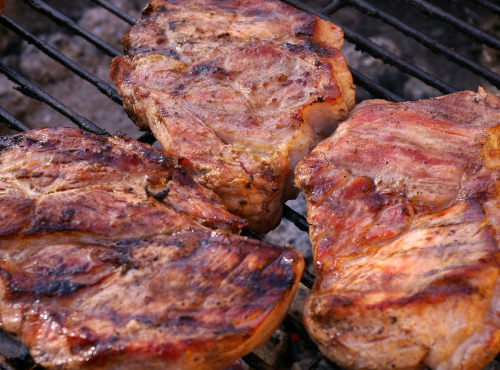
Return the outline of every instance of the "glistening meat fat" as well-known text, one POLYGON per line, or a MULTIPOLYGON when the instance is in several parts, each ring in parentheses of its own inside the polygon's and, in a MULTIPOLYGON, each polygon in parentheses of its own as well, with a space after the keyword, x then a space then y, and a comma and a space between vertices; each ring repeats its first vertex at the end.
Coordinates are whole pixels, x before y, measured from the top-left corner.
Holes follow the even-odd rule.
POLYGON ((165 153, 172 158, 181 157, 190 162, 195 180, 212 189, 222 198, 230 211, 248 220, 249 228, 259 233, 269 231, 280 222, 282 202, 297 196, 293 184, 293 170, 296 163, 322 139, 332 133, 338 121, 344 118, 354 104, 354 90, 352 78, 340 49, 343 43, 343 32, 339 27, 275 0, 181 0, 152 0, 145 9, 141 19, 124 39, 125 56, 114 58, 111 75, 123 100, 126 111, 142 129, 150 129, 162 146, 165 153))
POLYGON ((305 320, 308 331, 324 354, 343 367, 371 369, 418 369, 426 366, 435 369, 480 369, 494 359, 500 348, 500 286, 499 282, 500 202, 500 99, 480 89, 477 93, 466 91, 421 101, 396 103, 372 99, 359 104, 331 137, 317 146, 296 168, 296 184, 304 192, 307 203, 307 214, 317 273, 313 289, 305 308, 305 320))
POLYGON ((242 219, 227 212, 220 200, 213 192, 199 185, 169 159, 149 146, 123 137, 101 137, 78 129, 52 128, 35 130, 0 139, 0 327, 23 342, 37 363, 46 368, 69 369, 165 369, 169 368, 208 369, 224 368, 268 338, 281 322, 297 287, 303 267, 303 258, 291 248, 275 246, 236 235, 245 223, 242 219))

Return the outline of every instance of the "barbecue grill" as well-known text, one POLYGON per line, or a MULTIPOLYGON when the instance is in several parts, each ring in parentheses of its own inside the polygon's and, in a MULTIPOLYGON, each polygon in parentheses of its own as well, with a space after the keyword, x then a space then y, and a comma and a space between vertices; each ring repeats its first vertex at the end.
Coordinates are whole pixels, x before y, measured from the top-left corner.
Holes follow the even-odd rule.
MULTIPOLYGON (((7 134, 47 125, 74 125, 97 134, 106 135, 121 131, 138 140, 154 144, 156 139, 150 134, 139 131, 123 111, 121 100, 107 74, 111 58, 121 54, 120 38, 135 22, 141 7, 148 1, 82 0, 71 2, 33 0, 7 0, 0 23, 0 134, 7 134), (87 28, 82 20, 83 9, 95 11, 105 19, 93 29, 87 28), (112 28, 119 23, 120 27, 110 41, 102 38, 102 27, 112 28), (59 39, 49 37, 49 31, 73 38, 65 43, 59 39), (76 50, 67 46, 74 38, 80 40, 76 50), (81 64, 82 55, 89 52, 92 56, 81 64), (64 74, 62 82, 55 83, 58 74, 64 74), (47 78, 44 73, 47 67, 53 69, 47 78), (135 8, 130 3, 139 4, 135 8)), ((415 100, 483 86, 487 91, 500 95, 500 5, 498 1, 476 0, 463 1, 457 0, 407 0, 403 2, 366 0, 284 0, 291 5, 341 26, 345 35, 344 51, 357 87, 357 102, 367 99, 378 98, 394 101, 415 100)), ((304 209, 299 201, 284 205, 284 220, 278 229, 263 237, 246 232, 250 237, 270 239, 274 242, 289 243, 300 250, 299 240, 306 240, 308 227, 304 215, 304 209)), ((25 348, 0 331, 0 367, 23 369, 34 365, 25 348)), ((315 349, 300 321, 289 314, 282 325, 282 330, 304 347, 315 349)), ((296 360, 295 369, 310 368, 339 368, 317 355, 312 362, 296 360)), ((254 352, 241 359, 252 369, 271 369, 271 365, 254 352)), ((311 266, 304 273, 301 282, 309 290, 314 280, 314 271, 311 266)))

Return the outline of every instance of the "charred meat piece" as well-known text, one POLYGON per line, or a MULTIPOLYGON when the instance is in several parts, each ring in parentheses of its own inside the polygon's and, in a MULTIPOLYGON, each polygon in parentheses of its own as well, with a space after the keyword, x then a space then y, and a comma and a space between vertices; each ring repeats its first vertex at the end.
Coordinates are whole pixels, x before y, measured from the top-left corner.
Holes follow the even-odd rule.
POLYGON ((383 369, 388 368, 479 369, 491 361, 500 350, 500 286, 499 282, 500 202, 500 99, 480 89, 477 93, 466 91, 415 102, 392 103, 380 100, 365 101, 357 106, 349 117, 330 138, 318 145, 296 168, 297 184, 304 192, 307 200, 307 214, 317 273, 314 286, 305 308, 305 319, 309 333, 326 356, 345 368, 383 369))
POLYGON ((180 1, 152 0, 145 9, 141 19, 124 39, 126 57, 114 58, 110 73, 123 99, 126 111, 141 128, 150 129, 162 146, 165 153, 172 158, 183 157, 191 163, 194 179, 216 192, 227 206, 229 211, 247 219, 251 230, 262 233, 274 228, 280 222, 282 202, 297 196, 293 184, 294 165, 323 138, 332 132, 354 104, 354 90, 352 78, 340 49, 343 43, 343 33, 340 28, 275 0, 224 0, 180 1))
POLYGON ((244 222, 226 211, 219 198, 195 182, 176 164, 149 146, 123 137, 100 137, 77 129, 54 128, 36 130, 0 139, 0 327, 18 338, 26 345, 36 362, 45 367, 62 369, 91 368, 163 369, 167 368, 212 369, 227 366, 265 340, 282 321, 297 285, 303 268, 303 258, 292 249, 263 243, 237 235, 244 222))

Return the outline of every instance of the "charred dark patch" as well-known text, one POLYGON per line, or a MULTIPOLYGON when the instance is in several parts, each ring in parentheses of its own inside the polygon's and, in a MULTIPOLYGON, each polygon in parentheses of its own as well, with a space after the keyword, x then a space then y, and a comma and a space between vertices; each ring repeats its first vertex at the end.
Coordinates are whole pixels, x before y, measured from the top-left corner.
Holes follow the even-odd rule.
POLYGON ((266 165, 265 165, 261 172, 261 176, 267 181, 271 183, 272 182, 274 182, 275 178, 275 174, 273 169, 270 166, 266 165))
POLYGON ((193 179, 192 177, 188 175, 184 169, 181 168, 173 174, 172 178, 176 181, 182 185, 190 187, 195 187, 197 184, 193 179))
POLYGON ((153 7, 151 3, 147 3, 149 4, 143 9, 142 14, 142 20, 143 20, 147 17, 154 13, 156 9, 157 8, 153 7))
POLYGON ((155 199, 159 201, 163 201, 168 195, 170 191, 170 188, 167 186, 163 187, 165 188, 157 192, 155 192, 151 191, 149 187, 150 184, 146 184, 145 189, 146 193, 151 196, 155 199))
POLYGON ((109 264, 116 266, 125 266, 123 265, 132 266, 133 264, 131 261, 132 256, 131 255, 131 249, 122 248, 120 249, 109 253, 103 254, 97 257, 104 263, 109 264))
POLYGON ((2 268, 0 268, 0 277, 4 279, 11 279, 12 276, 11 273, 6 270, 2 268))
POLYGON ((63 215, 61 221, 64 222, 70 222, 73 218, 76 213, 76 210, 74 209, 67 209, 63 211, 63 215))
POLYGON ((173 21, 169 21, 168 24, 168 28, 170 31, 174 31, 176 29, 177 25, 178 22, 173 21))
POLYGON ((316 43, 309 40, 308 39, 305 43, 305 45, 306 49, 314 53, 325 56, 331 57, 335 54, 331 48, 327 48, 322 46, 321 45, 316 43))
POLYGON ((178 317, 178 321, 181 323, 187 324, 191 324, 195 322, 197 320, 191 316, 187 315, 182 315, 178 317))
POLYGON ((208 64, 203 64, 195 66, 192 70, 192 74, 196 74, 204 76, 212 75, 219 78, 224 77, 228 75, 228 72, 220 66, 208 64))
POLYGON ((168 157, 150 147, 144 147, 141 151, 141 159, 145 162, 153 162, 156 164, 160 165, 164 168, 172 168, 173 170, 173 161, 168 157))
POLYGON ((23 140, 23 136, 21 135, 12 135, 10 136, 4 136, 0 137, 0 151, 9 149, 13 148, 18 145, 19 142, 23 140))
POLYGON ((296 53, 299 53, 305 50, 305 49, 304 45, 287 43, 283 43, 282 47, 283 46, 286 50, 296 53))
POLYGON ((224 69, 218 66, 214 68, 213 73, 216 77, 223 77, 228 75, 228 72, 224 69))
POLYGON ((18 294, 22 295, 27 294, 51 296, 60 296, 71 295, 79 289, 87 285, 84 284, 76 283, 66 279, 62 280, 48 280, 39 279, 35 281, 30 279, 31 284, 24 286, 17 285, 11 281, 7 284, 9 289, 9 293, 17 295, 18 294))
POLYGON ((30 199, 26 199, 19 197, 7 197, 9 198, 0 199, 0 236, 4 236, 15 233, 28 226, 31 218, 32 213, 34 210, 34 201, 30 199))
POLYGON ((296 30, 296 35, 299 36, 304 36, 309 37, 313 36, 316 27, 317 21, 316 19, 308 14, 304 14, 301 18, 302 23, 301 27, 296 30))
POLYGON ((193 73, 195 74, 206 75, 211 72, 211 66, 206 64, 200 64, 202 65, 198 65, 193 68, 193 73))
MULTIPOLYGON (((156 53, 159 54, 174 58, 174 59, 178 60, 180 59, 180 55, 176 50, 171 48, 166 48, 168 49, 155 50, 156 53)), ((166 43, 166 40, 165 41, 166 43)))

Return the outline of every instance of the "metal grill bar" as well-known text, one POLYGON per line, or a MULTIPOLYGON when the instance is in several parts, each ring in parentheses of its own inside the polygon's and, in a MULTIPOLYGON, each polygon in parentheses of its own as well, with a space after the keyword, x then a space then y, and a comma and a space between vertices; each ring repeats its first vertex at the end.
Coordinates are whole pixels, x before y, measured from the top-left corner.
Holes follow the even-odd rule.
POLYGON ((498 15, 500 15, 500 6, 495 4, 492 4, 491 2, 484 0, 473 0, 473 1, 487 9, 498 15))
POLYGON ((122 104, 122 100, 117 91, 99 78, 85 70, 54 48, 42 40, 38 38, 10 19, 6 16, 4 16, 0 19, 0 23, 13 31, 28 42, 34 45, 46 54, 79 76, 93 84, 100 91, 112 100, 120 105, 122 104))
MULTIPOLYGON (((431 50, 445 55, 452 61, 486 78, 498 87, 500 77, 481 66, 459 55, 446 47, 436 43, 417 31, 403 24, 389 15, 373 7, 363 0, 335 0, 320 13, 297 0, 285 0, 291 5, 324 19, 331 21, 327 14, 331 14, 346 5, 353 5, 364 13, 378 18, 416 40, 431 50)), ((455 92, 456 88, 421 70, 412 64, 382 48, 348 28, 341 25, 344 30, 346 40, 353 43, 360 49, 405 73, 414 77, 444 93, 455 92)), ((104 94, 117 103, 121 103, 121 99, 114 89, 80 67, 53 48, 37 38, 12 21, 7 18, 0 22, 57 61, 81 77, 92 83, 104 94)), ((17 89, 27 96, 44 102, 76 123, 79 127, 98 134, 109 135, 106 131, 74 112, 10 69, 0 64, 0 72, 19 85, 17 89)), ((36 10, 46 15, 58 24, 84 38, 107 55, 113 57, 121 54, 120 52, 40 0, 23 0, 36 10)), ((355 70, 351 69, 355 83, 365 89, 374 96, 394 101, 404 101, 402 97, 396 94, 355 70)), ((131 25, 137 20, 106 0, 91 0, 131 25)), ((308 232, 308 225, 304 216, 284 205, 284 218, 292 222, 300 230, 308 232)), ((297 334, 314 346, 302 324, 288 315, 283 324, 291 332, 297 334)), ((30 129, 0 106, 0 119, 13 129, 19 131, 30 129)), ((245 362, 257 369, 269 369, 270 366, 253 353, 243 358, 245 362)), ((306 287, 311 288, 315 277, 306 270, 300 280, 306 287)), ((485 0, 472 0, 498 14, 499 7, 485 0)), ((138 139, 144 142, 152 143, 156 140, 152 134, 146 133, 138 139)), ((493 39, 493 45, 499 45, 498 40, 480 31, 479 38, 493 39)), ((444 21, 452 23, 448 18, 449 14, 445 13, 444 21)), ((412 1, 416 3, 428 4, 423 1, 412 1)), ((475 34, 478 30, 471 26, 475 34)), ((464 23, 457 18, 457 23, 464 23)))
POLYGON ((137 21, 137 19, 131 16, 113 4, 108 1, 104 0, 90 0, 97 4, 109 11, 131 25, 134 25, 137 21))
POLYGON ((308 224, 304 216, 303 216, 296 212, 285 204, 283 208, 283 216, 288 220, 295 224, 299 230, 303 231, 308 232, 309 228, 308 224))
MULTIPOLYGON (((417 78, 428 85, 433 87, 446 94, 452 93, 458 91, 458 89, 452 86, 397 56, 366 38, 353 31, 344 25, 340 25, 344 32, 345 39, 354 44, 361 50, 367 52, 372 56, 381 60, 387 64, 396 67, 402 72, 417 78)), ((285 2, 304 11, 315 15, 320 18, 333 22, 331 18, 320 12, 304 4, 297 0, 285 0, 285 2)))
POLYGON ((122 53, 90 32, 81 27, 69 18, 55 9, 51 7, 42 1, 38 0, 22 0, 26 3, 39 12, 47 16, 59 25, 64 27, 87 40, 107 55, 113 57, 118 55, 122 55, 122 53))
POLYGON ((433 87, 446 94, 456 92, 458 89, 452 86, 432 75, 424 71, 412 64, 402 59, 380 46, 366 38, 361 36, 347 28, 343 27, 346 40, 347 40, 355 44, 360 50, 368 52, 372 56, 381 60, 385 63, 393 66, 397 68, 402 72, 417 78, 428 85, 433 87))
POLYGON ((400 102, 405 100, 400 96, 387 89, 376 83, 372 80, 368 78, 356 70, 350 67, 350 71, 353 77, 353 80, 356 85, 362 87, 372 94, 374 97, 389 100, 395 102, 400 102))
POLYGON ((313 285, 315 278, 315 276, 306 270, 303 272, 303 276, 301 278, 301 283, 303 283, 307 288, 311 289, 313 285))
POLYGON ((498 88, 500 88, 500 76, 492 72, 488 69, 477 63, 469 59, 462 56, 453 50, 428 37, 422 33, 410 27, 396 18, 375 7, 363 0, 351 0, 350 3, 364 13, 371 16, 379 18, 388 24, 393 26, 406 35, 411 37, 433 51, 444 55, 450 60, 485 78, 486 79, 498 88))
POLYGON ((67 117, 77 124, 81 128, 96 134, 111 136, 108 132, 99 127, 84 117, 79 115, 38 87, 30 82, 20 75, 8 67, 1 63, 0 64, 0 72, 9 78, 13 82, 19 85, 18 90, 28 97, 36 99, 45 103, 50 106, 55 110, 67 117))
POLYGON ((23 131, 29 130, 29 127, 28 127, 18 120, 2 107, 0 107, 0 120, 6 124, 9 128, 20 132, 23 131))
POLYGON ((500 49, 500 40, 472 26, 456 17, 425 1, 421 0, 406 0, 429 16, 439 19, 454 26, 457 29, 473 38, 481 43, 496 49, 500 49))
POLYGON ((254 353, 252 352, 242 357, 246 364, 250 366, 255 369, 262 370, 274 370, 273 367, 272 367, 254 353))

